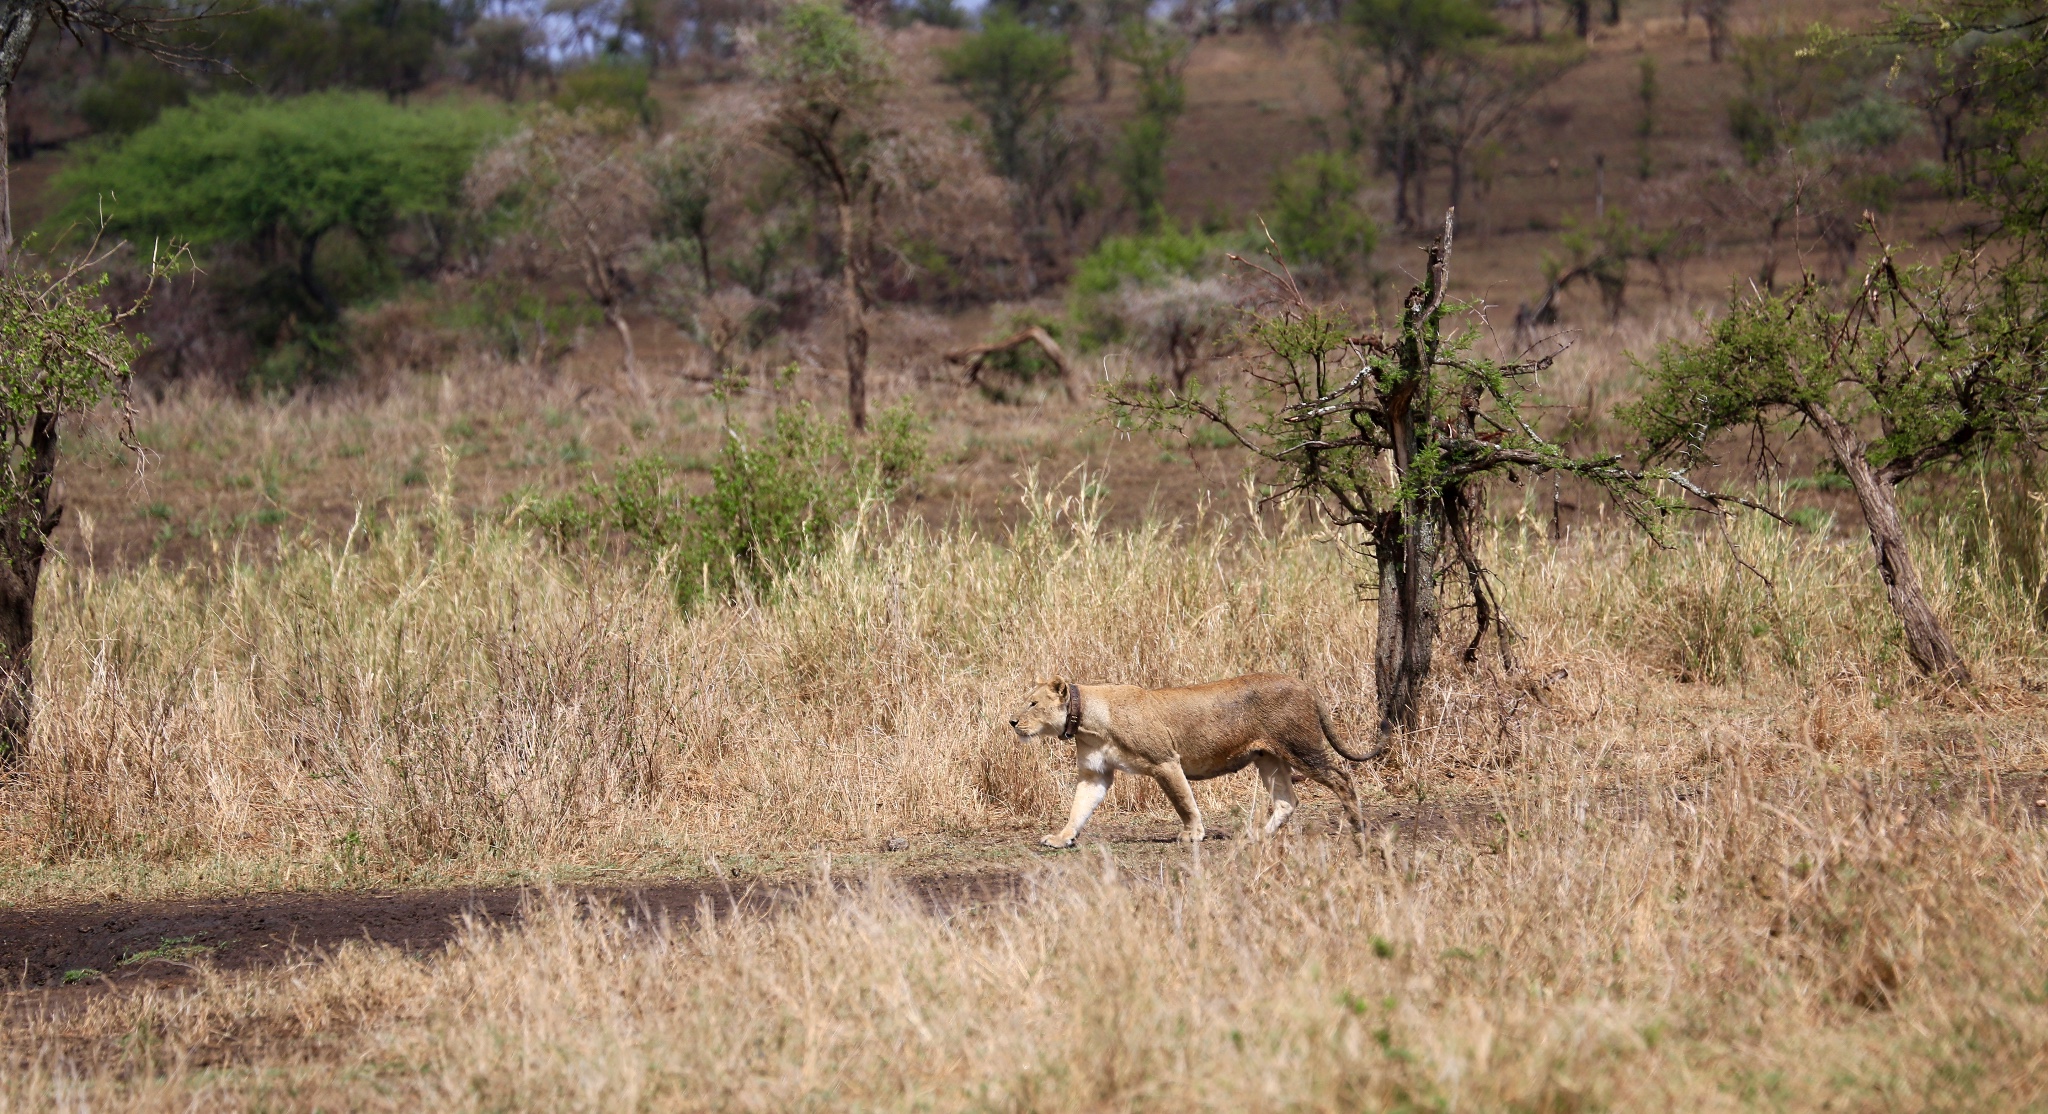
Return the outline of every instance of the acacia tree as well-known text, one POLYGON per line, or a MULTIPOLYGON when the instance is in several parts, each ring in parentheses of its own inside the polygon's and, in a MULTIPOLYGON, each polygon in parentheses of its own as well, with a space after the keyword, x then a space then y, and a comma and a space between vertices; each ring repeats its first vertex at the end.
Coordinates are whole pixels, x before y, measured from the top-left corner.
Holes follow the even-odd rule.
POLYGON ((1646 397, 1623 412, 1648 442, 1647 459, 1706 463, 1712 439, 1725 430, 1750 427, 1762 433, 1779 417, 1793 416, 1818 431, 1855 493, 1873 544, 1873 560, 1916 666, 1927 675, 1961 681, 1970 675, 1946 627, 1931 607, 1909 549, 1896 495, 1897 486, 1937 466, 1978 452, 2040 446, 2048 428, 2048 309, 2048 284, 2033 267, 1960 255, 1940 268, 1900 266, 1887 248, 1846 305, 1836 304, 1812 277, 1791 293, 1737 301, 1702 343, 1668 345, 1659 352, 1646 397))
POLYGON ((1118 37, 1116 56, 1132 66, 1137 87, 1137 113, 1125 123, 1115 153, 1115 166, 1141 232, 1156 233, 1165 222, 1166 155, 1175 124, 1187 105, 1183 72, 1189 58, 1191 43, 1177 31, 1144 18, 1134 18, 1125 24, 1118 37))
POLYGON ((768 145, 790 160, 833 205, 838 222, 850 422, 857 431, 866 428, 866 376, 868 353, 869 270, 885 177, 878 172, 877 157, 884 138, 878 116, 890 78, 881 48, 851 14, 824 0, 804 0, 786 9, 764 41, 757 69, 772 90, 773 104, 765 136, 768 145))
POLYGON ((1448 213, 1421 282, 1407 294, 1394 334, 1359 333, 1343 314, 1309 304, 1283 264, 1254 271, 1274 292, 1270 306, 1253 316, 1245 337, 1256 354, 1245 369, 1255 388, 1241 401, 1225 389, 1208 394, 1113 386, 1108 397, 1119 422, 1157 429, 1213 422, 1277 472, 1275 499, 1298 495, 1313 499, 1334 525, 1357 529, 1362 551, 1376 565, 1379 607, 1375 654, 1380 756, 1399 733, 1417 726, 1421 689, 1431 670, 1440 617, 1439 565, 1453 560, 1472 597, 1478 625, 1464 659, 1476 662, 1490 627, 1498 639, 1504 667, 1510 666, 1508 634, 1474 540, 1479 485, 1491 474, 1558 471, 1580 476, 1609 492, 1624 511, 1648 528, 1678 504, 1659 499, 1646 475, 1622 468, 1617 457, 1578 459, 1539 435, 1522 414, 1527 380, 1550 365, 1550 358, 1503 365, 1473 353, 1474 330, 1453 331, 1445 320, 1453 222, 1448 213))
MULTIPOLYGON (((1501 30, 1488 9, 1476 0, 1354 0, 1346 12, 1356 48, 1379 63, 1384 101, 1371 129, 1381 163, 1394 177, 1396 224, 1403 229, 1412 228, 1422 212, 1421 190, 1429 151, 1437 132, 1432 118, 1438 107, 1433 91, 1442 84, 1446 64, 1483 40, 1497 36, 1501 30)), ((1366 67, 1340 66, 1339 80, 1363 78, 1366 67)), ((1362 111, 1363 97, 1355 90, 1346 94, 1354 112, 1362 111)))
MULTIPOLYGON (((123 325, 142 309, 147 295, 118 308, 108 306, 105 295, 109 277, 102 268, 112 253, 95 245, 70 265, 56 272, 18 265, 0 272, 0 764, 18 763, 28 751, 33 705, 32 655, 35 633, 35 606, 43 565, 63 511, 54 483, 61 423, 66 416, 89 411, 111 397, 125 396, 131 365, 140 343, 123 325)), ((169 271, 169 258, 158 258, 148 268, 149 285, 169 271)), ((134 445, 123 415, 123 441, 134 445)))

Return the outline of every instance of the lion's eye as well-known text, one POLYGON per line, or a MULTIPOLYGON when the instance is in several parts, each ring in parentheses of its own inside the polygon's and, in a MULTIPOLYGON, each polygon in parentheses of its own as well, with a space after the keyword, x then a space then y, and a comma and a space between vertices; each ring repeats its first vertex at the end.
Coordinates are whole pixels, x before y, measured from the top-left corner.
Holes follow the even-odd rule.
POLYGON ((1030 702, 1029 706, 1035 707, 1037 702, 1035 700, 1030 702))

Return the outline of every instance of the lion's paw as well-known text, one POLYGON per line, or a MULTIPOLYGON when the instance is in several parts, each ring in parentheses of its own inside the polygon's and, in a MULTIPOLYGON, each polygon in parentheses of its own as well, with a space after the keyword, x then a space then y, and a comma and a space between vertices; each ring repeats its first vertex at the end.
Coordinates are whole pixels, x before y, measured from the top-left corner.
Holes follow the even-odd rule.
POLYGON ((1042 846, 1054 849, 1065 849, 1072 848, 1075 844, 1074 839, 1063 839, 1057 835, 1046 835, 1039 841, 1042 846))

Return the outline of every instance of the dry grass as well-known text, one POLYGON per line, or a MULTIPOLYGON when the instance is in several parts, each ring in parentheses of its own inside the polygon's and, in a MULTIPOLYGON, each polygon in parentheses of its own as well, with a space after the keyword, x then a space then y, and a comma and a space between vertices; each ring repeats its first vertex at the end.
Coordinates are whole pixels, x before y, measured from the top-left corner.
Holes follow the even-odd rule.
POLYGON ((2038 1109, 2047 1098, 2047 841, 2031 820, 2014 828, 1926 809, 1906 786, 1879 778, 1851 787, 1810 750, 1764 782, 1738 763, 1680 793, 1652 787, 1621 808, 1589 788, 1604 777, 1591 754, 1554 743, 1491 843, 1411 846, 1297 834, 1281 842, 1209 849, 1180 869, 1134 877, 1094 854, 1044 872, 1021 903, 935 917, 879 881, 864 894, 818 898, 775 918, 655 925, 553 902, 520 933, 473 932, 443 955, 423 958, 351 947, 330 963, 270 977, 203 975, 190 987, 98 997, 71 1013, 25 1018, 9 1028, 0 1109, 693 1109, 1152 1110, 2038 1109))

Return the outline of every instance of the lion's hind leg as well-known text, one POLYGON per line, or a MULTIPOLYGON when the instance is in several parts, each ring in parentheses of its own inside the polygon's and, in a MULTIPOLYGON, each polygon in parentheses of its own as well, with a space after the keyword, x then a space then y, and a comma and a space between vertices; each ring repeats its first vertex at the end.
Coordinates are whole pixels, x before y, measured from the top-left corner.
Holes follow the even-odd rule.
POLYGON ((1354 831, 1363 831, 1365 827, 1360 806, 1360 798, 1350 768, 1326 751, 1315 760, 1302 761, 1298 764, 1306 774, 1332 792, 1338 799, 1354 831))
POLYGON ((1292 787, 1294 768, 1282 758, 1271 754, 1261 754, 1255 760, 1257 770, 1272 800, 1271 813, 1263 829, 1264 836, 1271 836, 1287 823, 1296 809, 1297 802, 1292 787))

